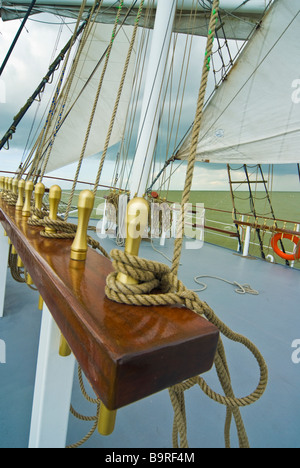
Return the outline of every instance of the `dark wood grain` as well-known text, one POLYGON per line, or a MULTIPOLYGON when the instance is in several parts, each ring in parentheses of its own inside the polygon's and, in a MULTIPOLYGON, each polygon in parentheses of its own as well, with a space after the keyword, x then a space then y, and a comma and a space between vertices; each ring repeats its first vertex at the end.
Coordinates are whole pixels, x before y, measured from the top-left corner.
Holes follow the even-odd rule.
POLYGON ((213 325, 186 308, 165 306, 153 307, 128 306, 115 303, 106 298, 104 290, 107 276, 112 270, 111 262, 94 250, 89 249, 86 262, 77 262, 70 260, 71 241, 46 239, 40 236, 40 228, 29 226, 24 218, 0 199, 0 220, 62 333, 65 337, 95 392, 108 408, 112 410, 127 405, 196 375, 207 371, 212 367, 218 339, 218 331, 213 325))

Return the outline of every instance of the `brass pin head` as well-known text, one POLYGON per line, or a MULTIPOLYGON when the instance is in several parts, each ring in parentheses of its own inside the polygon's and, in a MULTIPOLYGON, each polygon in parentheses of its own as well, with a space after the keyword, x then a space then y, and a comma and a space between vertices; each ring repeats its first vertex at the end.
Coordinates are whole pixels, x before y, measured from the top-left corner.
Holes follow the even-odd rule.
POLYGON ((8 177, 5 177, 4 180, 4 190, 6 190, 7 192, 8 188, 8 177))
POLYGON ((18 195, 18 182, 19 182, 17 178, 14 178, 12 182, 12 190, 15 195, 18 195))
POLYGON ((8 179, 8 190, 11 191, 12 191, 12 182, 13 180, 10 176, 8 179))
POLYGON ((24 202, 24 198, 25 182, 22 178, 18 183, 18 197, 16 205, 16 211, 22 211, 24 202))
POLYGON ((25 200, 24 205, 22 211, 22 216, 27 217, 29 217, 31 213, 31 201, 32 193, 34 189, 34 185, 32 181, 26 181, 25 186, 25 200))
MULTIPOLYGON (((37 183, 35 187, 34 193, 35 199, 35 208, 39 210, 43 209, 42 208, 42 204, 45 191, 45 187, 43 183, 37 183)), ((34 215, 33 214, 33 219, 38 219, 38 216, 34 215)))
MULTIPOLYGON (((147 202, 144 198, 140 198, 136 197, 131 200, 128 204, 127 208, 126 225, 127 230, 126 234, 127 234, 125 245, 125 252, 132 255, 138 255, 141 242, 145 229, 148 223, 149 206, 147 202)), ((137 284, 136 280, 122 273, 119 273, 116 279, 124 284, 137 284)))
POLYGON ((0 176, 0 190, 3 191, 4 189, 4 178, 5 180, 4 176, 0 176))
POLYGON ((78 225, 76 235, 71 248, 71 259, 73 260, 82 261, 86 260, 87 252, 88 248, 87 243, 87 230, 90 217, 92 211, 94 206, 94 194, 89 190, 85 190, 80 193, 78 203, 78 225))
MULTIPOLYGON (((50 188, 49 194, 49 198, 50 208, 49 217, 51 220, 55 221, 57 220, 57 216, 58 208, 61 197, 61 188, 57 185, 55 185, 50 188)), ((48 232, 55 232, 55 229, 46 226, 45 231, 48 232)))

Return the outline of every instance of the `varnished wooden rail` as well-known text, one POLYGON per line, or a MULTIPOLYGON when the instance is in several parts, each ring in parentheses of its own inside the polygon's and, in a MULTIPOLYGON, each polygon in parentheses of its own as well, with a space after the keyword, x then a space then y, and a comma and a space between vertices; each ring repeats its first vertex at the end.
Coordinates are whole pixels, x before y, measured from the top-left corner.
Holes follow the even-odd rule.
POLYGON ((300 234, 297 230, 290 230, 288 229, 271 226, 269 226, 265 224, 260 224, 252 222, 248 222, 236 220, 234 220, 233 223, 240 226, 245 226, 257 229, 268 231, 270 231, 274 233, 280 233, 285 234, 283 233, 299 236, 300 234))
POLYGON ((111 262, 94 250, 89 249, 86 262, 70 261, 71 241, 46 239, 40 236, 40 228, 28 226, 26 219, 0 199, 0 220, 29 273, 95 392, 109 410, 115 410, 173 385, 193 376, 206 372, 212 367, 219 334, 217 329, 207 321, 184 307, 168 306, 147 307, 120 305, 111 301, 105 296, 104 290, 107 276, 112 270, 111 262))

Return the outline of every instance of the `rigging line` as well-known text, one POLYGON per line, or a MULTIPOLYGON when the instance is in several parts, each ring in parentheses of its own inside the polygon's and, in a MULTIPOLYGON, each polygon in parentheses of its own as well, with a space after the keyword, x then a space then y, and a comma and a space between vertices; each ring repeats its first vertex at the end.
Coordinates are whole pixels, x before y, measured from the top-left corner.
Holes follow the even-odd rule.
MULTIPOLYGON (((106 49, 103 53, 98 62, 95 66, 93 70, 88 78, 85 82, 82 88, 71 106, 60 121, 56 128, 56 134, 59 132, 67 118, 68 118, 72 110, 86 88, 97 71, 102 62, 106 56, 107 52, 108 54, 109 44, 106 49)), ((116 38, 118 33, 124 25, 127 19, 130 15, 134 7, 137 2, 137 0, 135 0, 133 4, 128 11, 125 16, 117 31, 116 32, 115 36, 116 38)), ((47 140, 47 145, 51 144, 51 140, 47 140)), ((95 22, 95 18, 93 23, 94 24, 95 22)), ((115 2, 118 3, 120 2, 115 2)))
POLYGON ((113 110, 113 112, 109 128, 104 147, 102 157, 100 163, 99 169, 97 174, 96 179, 94 190, 94 194, 96 194, 97 186, 98 186, 107 152, 111 136, 112 131, 116 116, 117 111, 120 101, 121 95, 126 77, 129 65, 130 60, 134 46, 135 41, 139 22, 143 10, 144 0, 141 0, 138 12, 136 18, 135 25, 130 44, 122 75, 121 80, 119 87, 117 96, 113 110))
MULTIPOLYGON (((104 79, 113 47, 116 31, 117 33, 117 26, 120 19, 121 13, 123 6, 123 2, 121 1, 116 13, 115 21, 113 27, 108 49, 106 56, 105 62, 103 67, 100 79, 96 90, 96 94, 94 99, 93 106, 87 126, 86 132, 78 163, 71 191, 67 208, 65 213, 64 220, 67 221, 70 211, 72 201, 75 191, 84 156, 85 154, 87 145, 95 115, 104 79)), ((100 176, 100 169, 99 167, 93 191, 95 196, 98 188, 100 176)), ((102 164, 102 158, 101 161, 102 164)))
MULTIPOLYGON (((57 117, 57 115, 55 116, 59 99, 60 93, 62 89, 66 70, 71 56, 71 51, 76 41, 77 36, 76 33, 78 27, 83 16, 84 9, 86 5, 86 0, 84 0, 80 8, 79 15, 77 21, 71 40, 71 45, 68 50, 64 65, 60 75, 59 85, 54 96, 53 102, 52 102, 45 128, 43 137, 40 145, 37 151, 37 155, 41 155, 43 151, 43 147, 47 139, 50 128, 54 118, 56 122, 60 122, 60 116, 62 113, 57 117)), ((39 181, 41 182, 47 166, 51 151, 51 144, 42 164, 40 168, 41 172, 39 177, 39 181)), ((86 24, 86 27, 83 33, 82 42, 86 36, 87 32, 91 19, 91 15, 89 15, 89 18, 86 24)), ((76 65, 76 57, 70 72, 71 76, 71 80, 73 80, 75 70, 73 69, 76 65)), ((67 89, 64 100, 66 100, 68 95, 69 89, 69 85, 67 82, 67 89)), ((92 9, 92 15, 96 6, 97 0, 96 0, 92 9)), ((100 2, 101 7, 102 2, 100 2)), ((65 101, 62 102, 65 104, 65 101)))
MULTIPOLYGON (((190 62, 192 48, 194 35, 187 35, 185 43, 184 55, 184 59, 182 62, 181 70, 176 99, 176 106, 174 110, 172 125, 172 131, 175 124, 175 115, 179 98, 180 90, 182 82, 184 67, 185 59, 186 61, 186 68, 181 94, 181 104, 179 108, 179 114, 178 118, 175 139, 174 146, 175 148, 178 136, 183 105, 183 102, 185 94, 188 74, 190 62), (189 42, 189 47, 187 46, 189 42)), ((194 5, 193 1, 193 8, 191 9, 189 21, 190 25, 192 25, 192 30, 194 30, 197 12, 197 5, 194 5)), ((168 145, 168 155, 171 142, 171 134, 168 145)))
MULTIPOLYGON (((188 68, 190 56, 190 51, 188 55, 186 53, 189 36, 187 36, 185 45, 184 58, 182 62, 179 82, 177 88, 177 93, 175 101, 175 106, 173 112, 173 118, 171 122, 172 87, 173 77, 174 61, 176 46, 178 38, 178 32, 174 39, 172 49, 173 47, 173 53, 167 80, 162 107, 164 108, 169 88, 170 97, 169 102, 169 109, 168 126, 167 137, 166 154, 166 158, 168 156, 175 124, 176 113, 178 104, 183 74, 185 60, 187 55, 187 63, 186 67, 188 71, 188 68)), ((155 182, 164 173, 165 169, 169 165, 171 161, 167 160, 159 172, 157 177, 155 177, 155 182)), ((193 2, 193 7, 190 13, 190 23, 192 22, 192 18, 195 21, 197 9, 197 5, 194 6, 195 0, 193 2)), ((180 110, 176 135, 175 146, 177 138, 182 106, 182 101, 180 110)), ((185 90, 186 78, 184 81, 184 86, 182 92, 182 100, 184 95, 185 90)), ((154 175, 156 162, 154 162, 153 167, 153 175, 152 180, 154 179, 154 175)), ((183 11, 181 8, 180 15, 180 19, 183 11)), ((160 190, 164 183, 163 181, 160 186, 160 190)), ((192 38, 190 44, 190 50, 192 43, 192 38)), ((149 192, 149 187, 146 191, 146 193, 149 192)), ((152 182, 151 187, 155 184, 152 182)), ((187 76, 187 70, 186 73, 187 76)))
MULTIPOLYGON (((142 135, 147 115, 149 110, 149 107, 155 84, 156 81, 160 63, 161 63, 163 51, 164 48, 167 35, 167 31, 164 38, 163 45, 163 46, 161 50, 158 65, 155 74, 155 78, 152 87, 149 100, 146 108, 144 117, 140 132, 138 137, 137 146, 138 147, 141 139, 141 135, 142 135)), ((163 84, 161 84, 161 87, 159 95, 159 100, 157 100, 160 101, 162 93, 163 84)), ((141 171, 140 177, 140 181, 141 182, 143 171, 144 173, 145 167, 146 166, 144 166, 141 171)), ((171 19, 171 15, 170 15, 167 22, 168 26, 169 27, 171 19)), ((155 114, 157 117, 159 102, 157 104, 155 114)), ((153 125, 152 128, 151 133, 152 135, 153 129, 153 125)), ((149 144, 147 150, 148 153, 149 148, 149 144)), ((140 188, 140 183, 139 184, 138 189, 140 188)), ((153 124, 154 126, 154 121, 153 124)), ((149 143, 150 145, 150 140, 149 143)))
MULTIPOLYGON (((233 12, 237 11, 239 8, 245 4, 245 2, 244 2, 234 10, 231 12, 228 11, 224 9, 220 9, 220 11, 228 16, 235 18, 240 21, 247 24, 253 25, 253 23, 241 17, 239 17, 233 14, 233 12)), ((268 6, 265 9, 262 14, 261 18, 263 18, 264 15, 267 10, 268 9, 271 2, 270 2, 268 6)), ((256 25, 258 25, 261 20, 257 22, 256 25)), ((248 1, 250 0, 246 0, 246 2, 248 1)))
POLYGON ((71 25, 76 24, 76 21, 70 22, 68 22, 68 23, 62 20, 58 23, 59 22, 54 22, 39 20, 31 18, 29 18, 29 21, 38 23, 50 25, 54 25, 61 26, 62 24, 67 25, 71 25))
MULTIPOLYGON (((27 149, 31 147, 37 137, 38 132, 40 127, 43 123, 45 114, 47 109, 53 97, 52 95, 52 98, 50 96, 50 100, 47 106, 44 111, 42 116, 39 120, 39 124, 38 124, 33 136, 31 137, 38 114, 38 112, 41 106, 41 102, 42 98, 38 98, 38 105, 36 109, 35 115, 29 132, 26 144, 24 148, 21 164, 23 164, 25 156, 27 152, 27 149), (31 138, 31 143, 30 141, 31 138)), ((54 46, 53 45, 53 50, 50 61, 49 66, 53 61, 57 52, 58 45, 60 40, 63 29, 64 22, 63 21, 60 25, 59 29, 54 46)), ((42 96, 44 92, 44 88, 40 93, 40 96, 42 96)), ((58 87, 56 86, 55 90, 58 87)))
MULTIPOLYGON (((24 116, 27 112, 36 98, 44 88, 63 60, 68 50, 72 44, 72 39, 70 39, 62 50, 58 56, 49 68, 47 73, 39 85, 23 107, 15 117, 14 116, 13 122, 5 134, 0 141, 0 150, 2 149, 8 140, 12 137, 16 130, 16 128, 19 124, 24 116)), ((87 24, 88 18, 79 28, 77 31, 76 36, 77 37, 81 34, 87 24)))
MULTIPOLYGON (((181 103, 179 111, 179 117, 177 125, 176 134, 176 138, 174 143, 174 147, 176 147, 176 143, 178 136, 179 129, 180 123, 180 119, 182 112, 183 102, 186 88, 187 78, 190 61, 192 46, 193 37, 189 40, 188 36, 185 44, 184 55, 184 59, 182 63, 180 78, 178 86, 178 90, 176 98, 176 106, 177 108, 177 103, 179 99, 179 94, 182 81, 185 58, 187 60, 185 76, 183 81, 183 85, 181 103), (188 40, 189 42, 189 48, 188 45, 188 40)), ((160 170, 155 178, 145 192, 150 192, 160 177, 165 171, 170 164, 174 162, 175 159, 173 154, 165 163, 161 170, 160 170)), ((196 18, 197 9, 195 5, 195 9, 194 14, 191 9, 190 18, 190 22, 196 18)), ((172 130, 175 122, 175 113, 176 109, 175 108, 172 124, 172 130)), ((170 184, 172 174, 165 180, 165 184, 169 180, 170 184)), ((169 149, 171 142, 171 135, 168 144, 169 149)))
MULTIPOLYGON (((143 122, 140 122, 140 127, 137 140, 136 142, 135 151, 134 157, 133 157, 129 175, 130 178, 132 171, 133 167, 136 153, 136 149, 138 148, 140 142, 144 127, 151 99, 151 97, 153 93, 154 86, 157 79, 157 75, 159 67, 159 65, 161 62, 162 57, 163 47, 162 47, 160 55, 158 62, 158 65, 155 74, 150 95, 146 109, 145 109, 143 122)), ((157 116, 158 108, 158 104, 157 104, 155 113, 155 117, 157 116)), ((162 87, 162 83, 159 96, 159 100, 161 99, 162 87)), ((140 182, 142 177, 142 176, 144 169, 144 167, 141 171, 140 178, 140 182)), ((153 9, 154 5, 154 0, 152 0, 152 6, 149 8, 153 9)), ((154 122, 153 123, 151 131, 151 135, 152 135, 154 122)), ((148 152, 149 148, 150 140, 146 151, 148 152)), ((165 46, 166 34, 163 43, 165 46)), ((168 26, 170 22, 170 16, 168 20, 168 26)))
MULTIPOLYGON (((259 63, 254 69, 248 78, 236 93, 227 105, 214 121, 203 137, 204 138, 207 134, 215 125, 218 120, 225 112, 230 106, 240 93, 245 87, 270 54, 283 37, 294 22, 300 13, 300 9, 284 30, 280 35, 278 38, 259 63)), ((186 135, 189 133, 188 131, 186 135)), ((283 133, 281 134, 285 134, 287 133, 283 133)))
POLYGON ((140 47, 138 47, 138 53, 135 70, 135 74, 133 90, 133 96, 132 103, 130 107, 130 120, 126 126, 127 141, 125 149, 123 149, 123 155, 125 152, 125 162, 123 162, 123 169, 122 184, 125 178, 125 164, 127 163, 127 181, 125 185, 127 189, 133 166, 134 158, 132 158, 131 164, 127 162, 134 130, 135 121, 138 109, 139 97, 141 95, 142 83, 145 71, 147 51, 149 50, 150 34, 150 28, 146 26, 150 24, 154 1, 152 4, 148 4, 145 11, 144 27, 140 36, 139 43, 140 41, 140 47))
POLYGON ((33 0, 27 11, 27 12, 14 39, 6 56, 1 66, 0 71, 0 76, 1 76, 10 57, 17 42, 22 31, 33 8, 35 6, 36 0, 33 0))

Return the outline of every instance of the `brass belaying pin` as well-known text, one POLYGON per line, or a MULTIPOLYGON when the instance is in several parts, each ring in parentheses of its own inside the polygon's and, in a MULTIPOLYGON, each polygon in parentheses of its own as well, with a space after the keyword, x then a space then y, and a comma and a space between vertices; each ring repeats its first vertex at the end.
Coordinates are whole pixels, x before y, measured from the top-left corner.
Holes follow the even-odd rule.
POLYGON ((80 193, 78 203, 78 225, 77 230, 71 249, 71 259, 78 261, 85 261, 87 256, 88 247, 87 242, 87 232, 90 216, 94 206, 94 194, 89 190, 85 190, 80 193))
POLYGON ((0 196, 2 196, 2 193, 4 189, 4 180, 5 180, 4 176, 0 176, 0 188, 1 194, 0 196))
POLYGON ((13 194, 17 196, 18 194, 18 182, 19 182, 17 178, 14 178, 12 181, 12 190, 13 194))
POLYGON ((100 407, 100 409, 98 419, 98 432, 103 436, 108 436, 112 434, 114 430, 115 426, 117 411, 115 410, 108 410, 105 405, 101 402, 100 407))
MULTIPOLYGON (((39 182, 41 183, 37 183, 34 190, 35 203, 35 207, 37 210, 41 210, 42 208, 43 199, 45 191, 45 187, 43 183, 39 182)), ((39 219, 37 215, 33 214, 32 218, 35 219, 39 219)))
MULTIPOLYGON (((86 259, 88 247, 87 244, 87 230, 90 217, 94 204, 94 197, 93 193, 89 190, 85 190, 80 193, 78 203, 78 225, 77 230, 71 249, 71 260, 80 261, 85 261, 86 259)), ((67 357, 71 354, 71 350, 66 340, 62 334, 61 336, 59 350, 59 355, 63 357, 67 357)))
MULTIPOLYGON (((57 185, 53 185, 50 189, 49 194, 49 198, 50 208, 49 217, 52 221, 56 221, 57 219, 57 213, 59 204, 61 197, 61 192, 62 194, 61 188, 57 185)), ((53 227, 49 227, 45 227, 45 231, 49 233, 53 233, 57 231, 53 227)))
MULTIPOLYGON (((149 206, 146 200, 142 198, 135 198, 128 202, 126 220, 126 232, 127 234, 125 246, 125 252, 132 255, 138 255, 141 242, 145 229, 148 223, 149 206)), ((98 431, 101 435, 106 436, 110 435, 114 430, 117 412, 116 410, 109 410, 101 401, 101 403, 98 421, 98 431)), ((116 279, 124 284, 137 284, 138 281, 122 273, 119 273, 116 279)))
POLYGON ((26 274, 26 284, 29 285, 34 285, 34 283, 29 273, 27 271, 26 274))
POLYGON ((31 201, 32 193, 34 189, 34 185, 32 181, 26 181, 25 186, 25 200, 24 205, 22 211, 22 216, 27 217, 29 217, 31 213, 31 201))
POLYGON ((43 306, 44 302, 42 297, 40 294, 39 296, 38 309, 42 311, 43 310, 43 306))
POLYGON ((23 179, 20 179, 18 183, 18 197, 15 209, 17 210, 15 211, 22 211, 24 202, 24 198, 25 182, 23 179))
POLYGON ((4 190, 7 191, 8 189, 8 177, 4 177, 4 190))
MULTIPOLYGON (((126 232, 125 253, 132 255, 138 255, 141 242, 145 229, 148 223, 149 206, 147 202, 144 198, 140 198, 136 197, 131 200, 128 204, 127 208, 126 223, 126 232)), ((138 281, 123 273, 118 273, 117 280, 125 284, 131 284, 133 285, 138 283, 138 281)))

